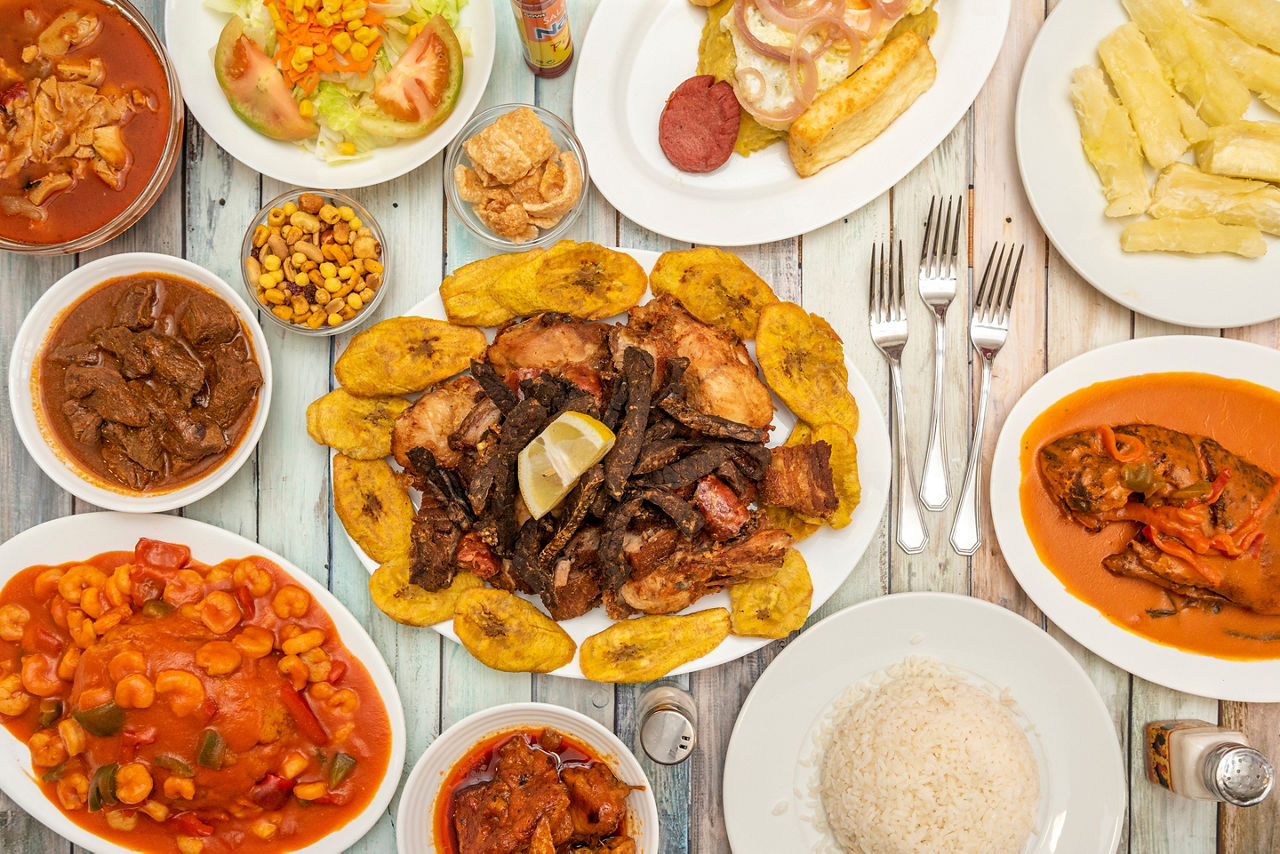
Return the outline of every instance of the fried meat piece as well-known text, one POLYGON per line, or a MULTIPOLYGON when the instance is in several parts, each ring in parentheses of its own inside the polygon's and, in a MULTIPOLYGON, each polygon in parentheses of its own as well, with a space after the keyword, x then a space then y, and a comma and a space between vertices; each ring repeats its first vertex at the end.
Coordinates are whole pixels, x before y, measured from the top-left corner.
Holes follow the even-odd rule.
POLYGON ((574 765, 563 767, 561 777, 568 791, 570 802, 569 812, 574 828, 574 838, 583 841, 595 837, 607 836, 616 832, 626 817, 626 800, 632 788, 619 779, 604 762, 594 762, 584 766, 574 765))
POLYGON ((640 347, 649 351, 662 369, 655 372, 653 387, 656 391, 662 387, 666 377, 668 359, 688 358, 688 367, 681 378, 686 386, 688 403, 698 411, 757 428, 769 428, 773 415, 772 399, 745 347, 731 334, 697 321, 672 296, 664 295, 631 310, 626 326, 616 326, 609 336, 615 367, 620 368, 627 347, 640 347))
POLYGON ((557 759, 548 752, 534 749, 522 735, 509 740, 497 750, 493 779, 469 786, 454 793, 454 824, 460 850, 474 854, 512 854, 526 850, 539 826, 545 823, 552 845, 566 844, 573 835, 574 827, 570 812, 570 795, 557 775, 557 759))
POLYGON ((421 396, 417 402, 398 416, 393 424, 391 446, 393 455, 402 466, 409 466, 408 452, 411 448, 424 447, 433 454, 438 464, 451 469, 457 467, 462 458, 462 453, 450 445, 450 439, 485 397, 484 391, 479 382, 468 376, 463 375, 443 382, 421 396))
POLYGON ((450 585, 457 570, 455 556, 463 530, 451 517, 443 503, 428 491, 423 493, 421 504, 413 521, 410 536, 410 581, 428 591, 443 590, 450 585))
POLYGON ((609 365, 610 357, 607 341, 608 327, 601 324, 578 321, 567 315, 554 313, 544 313, 508 326, 501 330, 488 350, 487 358, 496 373, 510 384, 515 380, 530 378, 542 372, 567 379, 593 395, 598 403, 604 398, 600 375, 609 365))
POLYGON ((833 473, 830 463, 831 447, 827 442, 821 441, 815 443, 771 448, 771 460, 763 481, 763 499, 766 504, 793 509, 809 516, 826 518, 834 513, 838 506, 833 473))
POLYGON ((675 613, 687 607, 702 596, 744 580, 769 576, 779 570, 793 538, 785 532, 774 528, 757 528, 733 540, 722 543, 711 540, 690 541, 656 532, 646 532, 629 544, 627 558, 632 568, 631 576, 619 589, 620 598, 629 606, 644 613, 655 614, 675 613), (663 546, 669 544, 673 546, 665 555, 663 546))

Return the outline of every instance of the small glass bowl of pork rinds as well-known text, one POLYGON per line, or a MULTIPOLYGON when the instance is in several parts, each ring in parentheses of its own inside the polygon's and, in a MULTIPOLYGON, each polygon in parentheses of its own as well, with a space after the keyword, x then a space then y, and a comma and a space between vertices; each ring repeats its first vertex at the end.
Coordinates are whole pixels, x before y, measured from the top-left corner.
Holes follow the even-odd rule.
POLYGON ((506 252, 552 244, 564 236, 584 207, 588 182, 587 163, 580 143, 569 124, 542 108, 522 104, 503 104, 478 113, 460 130, 447 156, 446 193, 452 212, 486 245, 506 252))

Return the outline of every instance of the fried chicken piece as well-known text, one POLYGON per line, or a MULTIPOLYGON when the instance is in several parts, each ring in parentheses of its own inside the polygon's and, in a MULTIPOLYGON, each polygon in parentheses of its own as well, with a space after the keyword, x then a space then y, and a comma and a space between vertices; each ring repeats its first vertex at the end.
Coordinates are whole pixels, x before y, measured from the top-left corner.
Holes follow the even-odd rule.
POLYGON ((417 402, 398 416, 393 425, 391 446, 393 455, 402 466, 409 467, 408 452, 411 448, 422 447, 430 451, 439 465, 451 469, 456 468, 462 458, 462 452, 452 447, 449 440, 471 413, 486 397, 479 382, 468 376, 459 376, 439 384, 421 396, 417 402))
POLYGON ((833 472, 830 463, 831 447, 825 440, 814 443, 791 446, 783 446, 771 449, 771 460, 763 482, 763 499, 766 504, 793 509, 809 516, 826 518, 838 508, 839 499, 835 489, 833 472))
POLYGON ((641 347, 652 354, 659 369, 654 373, 654 391, 664 383, 666 359, 682 357, 690 361, 683 380, 687 387, 687 402, 699 411, 758 428, 768 428, 774 412, 771 397, 744 345, 731 334, 698 321, 684 309, 674 297, 664 295, 632 309, 626 325, 615 327, 610 339, 615 366, 620 368, 626 347, 641 347))
POLYGON ((470 854, 513 854, 525 851, 544 822, 552 844, 561 845, 571 838, 574 828, 569 812, 570 799, 566 788, 557 775, 556 759, 548 752, 533 749, 523 736, 516 736, 498 748, 493 780, 467 787, 454 794, 454 819, 460 851, 470 854))
POLYGON ((544 313, 511 325, 500 331, 488 350, 487 358, 495 371, 510 385, 543 372, 570 380, 601 402, 603 394, 600 372, 609 365, 610 355, 607 343, 608 327, 602 324, 578 321, 565 314, 544 313))
POLYGON ((584 766, 567 766, 561 769, 561 778, 568 791, 570 801, 569 814, 573 822, 575 838, 584 840, 594 837, 603 837, 615 833, 626 817, 626 800, 632 788, 620 780, 604 762, 594 762, 584 766))

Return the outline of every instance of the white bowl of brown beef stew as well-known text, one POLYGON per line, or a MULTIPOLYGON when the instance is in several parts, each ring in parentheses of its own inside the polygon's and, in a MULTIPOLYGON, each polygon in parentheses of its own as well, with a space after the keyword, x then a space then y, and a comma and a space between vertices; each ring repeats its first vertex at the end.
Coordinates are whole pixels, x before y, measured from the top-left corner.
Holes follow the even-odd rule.
POLYGON ((576 711, 548 703, 524 702, 489 707, 458 721, 438 736, 417 761, 403 788, 396 821, 397 854, 460 854, 537 850, 567 851, 577 854, 659 854, 660 830, 654 789, 634 755, 616 735, 596 721, 576 711))
POLYGON ((183 259, 152 253, 128 253, 104 258, 81 267, 54 283, 30 311, 18 333, 10 363, 9 389, 14 421, 27 450, 50 478, 69 492, 102 508, 154 513, 184 506, 212 492, 232 477, 253 452, 267 418, 272 381, 266 341, 251 309, 234 289, 212 273, 183 259))

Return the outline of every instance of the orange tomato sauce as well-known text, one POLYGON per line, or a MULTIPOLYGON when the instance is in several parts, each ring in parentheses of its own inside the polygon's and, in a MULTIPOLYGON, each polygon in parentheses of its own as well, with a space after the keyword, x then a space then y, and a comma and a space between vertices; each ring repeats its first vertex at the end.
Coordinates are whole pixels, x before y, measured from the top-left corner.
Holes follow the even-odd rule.
POLYGON ((385 777, 391 746, 389 715, 368 671, 342 644, 327 613, 276 565, 262 557, 231 559, 210 567, 190 559, 187 548, 143 539, 135 552, 116 551, 57 566, 34 565, 17 573, 0 594, 0 723, 32 749, 33 768, 45 794, 69 819, 93 833, 136 851, 161 852, 197 850, 207 854, 292 850, 313 843, 347 823, 365 808, 385 777), (312 630, 324 635, 320 646, 289 656, 312 630), (129 785, 129 777, 151 779, 149 794, 129 785), (25 710, 15 713, 23 694, 31 701, 25 710))
MULTIPOLYGON (((1176 607, 1167 590, 1147 581, 1113 574, 1100 563, 1104 557, 1121 551, 1139 530, 1135 523, 1111 523, 1093 535, 1067 517, 1045 487, 1038 471, 1039 449, 1066 434, 1103 425, 1143 422, 1210 437, 1273 474, 1280 471, 1280 393, 1252 383, 1193 372, 1147 374, 1094 384, 1064 398, 1035 419, 1022 437, 1020 502, 1024 524, 1041 560, 1073 594, 1121 627, 1158 642, 1197 653, 1231 659, 1280 659, 1280 616, 1263 616, 1241 607, 1225 606, 1216 614, 1200 607, 1184 607, 1167 616, 1176 607)), ((1280 546, 1280 514, 1273 514, 1263 527, 1267 536, 1261 559, 1274 559, 1280 546)))

